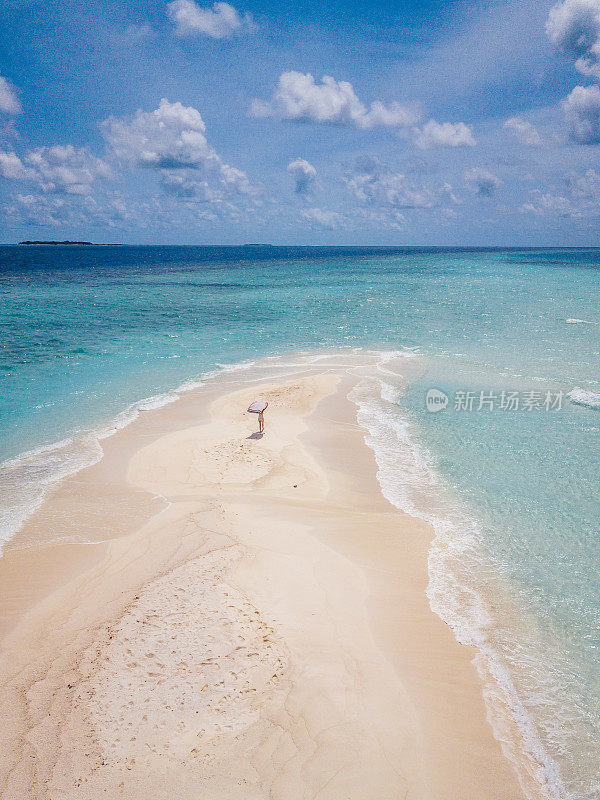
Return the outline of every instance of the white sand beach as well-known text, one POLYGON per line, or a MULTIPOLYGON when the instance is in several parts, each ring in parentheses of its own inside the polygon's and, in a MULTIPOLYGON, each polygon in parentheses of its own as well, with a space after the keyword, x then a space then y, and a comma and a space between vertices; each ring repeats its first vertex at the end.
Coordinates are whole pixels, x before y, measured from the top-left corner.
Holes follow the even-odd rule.
POLYGON ((103 460, 62 483, 6 549, 0 564, 2 637, 0 655, 0 796, 6 800, 252 800, 310 798, 322 800, 509 800, 538 797, 534 782, 522 787, 489 724, 471 649, 458 645, 450 628, 431 612, 426 596, 429 525, 398 512, 381 495, 374 459, 347 395, 357 378, 342 358, 297 370, 297 374, 255 383, 209 387, 183 396, 177 403, 147 414, 105 442, 103 460), (269 400, 264 437, 256 437, 256 417, 243 412, 258 395, 269 400))

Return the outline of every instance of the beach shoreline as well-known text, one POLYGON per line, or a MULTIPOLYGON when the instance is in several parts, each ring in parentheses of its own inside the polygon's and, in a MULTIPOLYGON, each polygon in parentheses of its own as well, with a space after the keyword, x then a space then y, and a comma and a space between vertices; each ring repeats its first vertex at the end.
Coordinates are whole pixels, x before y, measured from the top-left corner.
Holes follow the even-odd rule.
POLYGON ((376 465, 347 394, 373 359, 352 365, 334 357, 328 362, 299 367, 282 376, 243 383, 234 379, 183 396, 174 404, 151 412, 107 441, 103 459, 60 485, 8 546, 0 563, 3 592, 0 693, 5 710, 0 761, 0 793, 15 800, 113 797, 117 798, 254 797, 385 798, 542 798, 533 783, 522 788, 490 726, 471 649, 458 644, 451 630, 429 609, 427 559, 432 532, 428 524, 399 512, 384 499, 376 477, 376 465), (258 391, 269 399, 266 436, 257 439, 245 409, 258 391), (50 526, 55 538, 42 540, 50 526))

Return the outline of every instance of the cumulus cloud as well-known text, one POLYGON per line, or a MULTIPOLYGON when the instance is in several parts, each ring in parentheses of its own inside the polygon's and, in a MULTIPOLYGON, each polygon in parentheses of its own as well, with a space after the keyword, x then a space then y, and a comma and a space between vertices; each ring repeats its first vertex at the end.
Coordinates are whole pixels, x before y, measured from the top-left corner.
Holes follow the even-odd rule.
POLYGON ((295 180, 295 193, 301 195, 306 195, 310 193, 315 186, 317 174, 316 168, 306 160, 300 158, 288 163, 287 172, 291 174, 295 180))
POLYGON ((541 136, 533 124, 518 117, 513 117, 504 121, 503 128, 514 136, 521 144, 529 146, 538 146, 542 144, 541 136))
POLYGON ((565 184, 572 197, 582 199, 587 199, 600 200, 600 175, 593 169, 591 168, 582 173, 571 172, 565 176, 565 184))
POLYGON ((9 200, 0 208, 8 224, 23 224, 34 226, 87 226, 93 218, 103 225, 111 225, 110 216, 105 213, 107 205, 105 191, 106 181, 112 177, 112 171, 107 162, 91 153, 87 148, 77 148, 71 145, 58 145, 50 147, 45 146, 32 149, 19 156, 15 151, 0 151, 0 176, 5 179, 18 182, 16 191, 10 191, 9 200), (100 206, 92 195, 102 194, 103 215, 99 213, 100 206))
POLYGON ((26 163, 33 172, 36 179, 44 191, 57 192, 64 192, 68 194, 89 194, 93 183, 98 179, 106 179, 111 177, 111 170, 105 161, 95 156, 86 148, 76 148, 71 145, 60 146, 41 147, 29 152, 25 158, 26 163))
POLYGON ((452 147, 475 146, 476 142, 471 127, 462 122, 454 123, 439 123, 432 119, 420 128, 416 128, 414 132, 415 141, 418 146, 423 149, 427 149, 433 147, 452 147))
POLYGON ((587 76, 600 77, 600 0, 567 0, 552 7, 549 13, 546 24, 546 31, 550 39, 558 49, 576 59, 575 66, 578 71, 587 76))
POLYGON ((172 169, 196 166, 211 158, 217 162, 216 154, 208 145, 205 135, 206 127, 199 112, 192 107, 185 107, 179 102, 171 103, 163 97, 158 108, 151 112, 138 111, 131 121, 113 117, 104 121, 101 127, 104 136, 115 155, 121 160, 136 163, 144 167, 172 169))
POLYGON ((250 183, 245 173, 227 164, 208 142, 205 133, 206 127, 199 111, 192 107, 185 107, 179 102, 171 103, 166 99, 162 99, 158 108, 150 112, 138 111, 131 121, 112 117, 102 123, 102 131, 110 148, 116 157, 124 163, 158 171, 164 189, 170 193, 185 197, 218 202, 227 194, 236 193, 248 195, 255 193, 256 189, 250 183))
POLYGON ((143 227, 150 220, 168 225, 175 221, 224 218, 240 219, 243 214, 253 214, 260 205, 260 188, 252 185, 244 172, 226 163, 206 139, 206 125, 197 109, 163 99, 158 108, 150 112, 139 111, 130 119, 109 118, 100 126, 106 141, 106 159, 97 157, 86 148, 76 148, 71 145, 35 148, 22 155, 10 148, 0 152, 0 177, 30 183, 28 190, 14 196, 4 209, 11 218, 32 221, 37 217, 40 224, 58 224, 59 219, 74 224, 94 218, 100 224, 110 226, 127 222, 143 227), (129 169, 144 169, 155 174, 162 191, 159 196, 150 196, 145 204, 137 200, 111 197, 104 181, 112 178, 117 165, 129 169))
POLYGON ((334 211, 315 207, 315 208, 306 209, 301 212, 301 217, 305 222, 309 223, 312 227, 323 228, 331 230, 341 227, 343 223, 343 217, 338 213, 334 211))
POLYGON ((5 152, 0 151, 0 175, 5 178, 17 180, 29 177, 29 172, 17 154, 11 151, 5 152))
POLYGON ((49 147, 41 147, 28 151, 21 159, 15 152, 0 152, 0 175, 6 179, 34 181, 43 193, 59 193, 85 195, 90 193, 95 181, 111 177, 111 171, 107 163, 94 155, 86 148, 76 148, 71 145, 49 147))
POLYGON ((472 168, 464 172, 463 177, 468 186, 478 195, 486 197, 491 197, 502 184, 502 181, 492 173, 485 169, 479 168, 472 168))
POLYGON ((277 87, 269 101, 254 100, 250 110, 251 115, 257 117, 275 116, 281 119, 298 121, 350 126, 362 129, 369 129, 377 127, 406 127, 415 124, 420 117, 415 109, 395 102, 385 105, 379 101, 373 101, 368 109, 358 98, 351 83, 344 81, 337 81, 329 76, 324 76, 321 83, 317 83, 310 73, 305 74, 295 71, 288 71, 280 75, 277 87))
POLYGON ((562 187, 553 187, 549 192, 537 189, 530 192, 530 199, 521 206, 521 211, 541 216, 566 217, 576 219, 588 219, 600 217, 600 175, 593 169, 589 169, 582 173, 572 172, 565 175, 562 187))
POLYGON ((206 203, 220 204, 224 202, 234 194, 246 195, 250 196, 255 193, 244 172, 230 167, 228 172, 220 176, 216 181, 210 176, 206 177, 193 171, 188 170, 175 172, 171 171, 164 171, 161 175, 160 181, 163 189, 166 193, 182 199, 194 200, 206 203))
POLYGON ((90 195, 82 196, 63 194, 46 194, 35 190, 28 192, 18 192, 12 195, 9 201, 2 207, 8 224, 24 225, 36 227, 50 227, 68 226, 72 228, 86 228, 91 224, 107 228, 122 228, 134 222, 139 227, 144 227, 151 218, 154 227, 158 219, 157 209, 153 207, 152 201, 145 203, 144 213, 140 213, 139 205, 129 199, 125 200, 119 196, 103 195, 97 198, 90 195))
POLYGON ((397 209, 390 209, 388 208, 381 210, 373 208, 362 208, 358 210, 357 218, 361 226, 365 225, 370 226, 398 231, 403 230, 407 224, 407 220, 405 214, 397 209))
POLYGON ((521 205, 521 211, 531 213, 537 216, 550 216, 569 217, 576 218, 580 215, 570 199, 564 196, 558 195, 554 195, 548 192, 543 192, 540 190, 534 190, 531 194, 531 200, 521 205))
POLYGON ((345 182, 348 188, 357 199, 364 204, 392 209, 405 209, 432 208, 440 204, 444 198, 453 198, 449 184, 445 184, 439 189, 433 189, 415 185, 409 181, 404 173, 389 170, 376 158, 363 156, 357 159, 345 177, 345 182))
POLYGON ((167 13, 176 26, 176 32, 181 36, 186 35, 203 34, 216 39, 229 38, 235 34, 252 31, 255 27, 250 14, 246 13, 242 15, 227 2, 215 2, 212 8, 202 7, 191 0, 175 0, 167 4, 167 13))
POLYGON ((72 209, 67 200, 62 197, 45 195, 37 193, 17 193, 10 202, 4 205, 3 210, 7 218, 20 224, 25 224, 37 226, 43 226, 50 225, 55 226, 67 223, 72 217, 72 209))
POLYGON ((21 103, 13 86, 4 77, 0 76, 0 111, 9 114, 19 114, 22 110, 21 103))
POLYGON ((574 141, 581 144, 600 144, 600 89, 596 85, 586 86, 576 86, 562 104, 563 109, 569 128, 570 137, 574 141))

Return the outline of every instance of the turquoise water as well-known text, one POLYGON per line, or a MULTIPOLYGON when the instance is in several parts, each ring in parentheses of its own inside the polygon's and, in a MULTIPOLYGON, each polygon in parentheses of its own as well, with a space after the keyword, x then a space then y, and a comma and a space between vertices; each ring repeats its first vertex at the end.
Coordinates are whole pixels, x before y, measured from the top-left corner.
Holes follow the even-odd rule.
POLYGON ((600 681, 597 668, 600 643, 600 556, 598 455, 600 443, 600 250, 459 251, 402 251, 276 248, 1 247, 0 254, 2 348, 0 360, 0 458, 3 476, 2 537, 8 537, 42 497, 41 488, 102 454, 98 438, 135 417, 138 409, 170 401, 175 390, 221 367, 284 352, 352 347, 412 353, 418 374, 403 394, 392 376, 376 387, 364 385, 355 398, 379 464, 382 489, 399 506, 432 519, 437 533, 430 560, 430 601, 461 639, 479 645, 482 671, 494 673, 499 697, 488 697, 497 729, 502 736, 501 714, 494 711, 494 700, 511 705, 556 797, 600 798, 600 681), (448 395, 448 407, 437 414, 426 410, 425 395, 433 386, 448 395), (500 393, 515 392, 522 403, 518 410, 499 409, 500 393), (473 410, 454 410, 460 392, 473 392, 473 410), (495 408, 477 409, 481 391, 496 394, 495 408), (542 407, 526 410, 521 406, 532 391, 542 407), (561 398, 560 408, 543 409, 543 397, 561 398))

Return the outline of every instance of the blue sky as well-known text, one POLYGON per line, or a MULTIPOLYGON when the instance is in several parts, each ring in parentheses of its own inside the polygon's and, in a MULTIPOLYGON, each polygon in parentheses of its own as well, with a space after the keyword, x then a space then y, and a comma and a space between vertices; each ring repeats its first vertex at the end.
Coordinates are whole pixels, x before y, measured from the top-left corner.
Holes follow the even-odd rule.
POLYGON ((0 17, 0 242, 31 238, 71 238, 134 243, 218 243, 508 245, 598 245, 600 195, 600 0, 461 2, 279 2, 266 6, 253 0, 211 4, 186 0, 109 4, 98 2, 3 0, 0 17))

